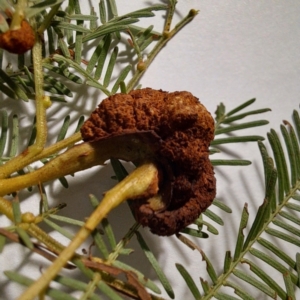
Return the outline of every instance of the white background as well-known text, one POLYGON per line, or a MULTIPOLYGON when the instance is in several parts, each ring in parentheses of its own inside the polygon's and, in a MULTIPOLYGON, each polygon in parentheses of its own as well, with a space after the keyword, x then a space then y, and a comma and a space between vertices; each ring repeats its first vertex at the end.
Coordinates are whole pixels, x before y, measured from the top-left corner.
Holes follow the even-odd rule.
MULTIPOLYGON (((299 82, 300 74, 300 4, 296 1, 224 1, 180 0, 176 14, 176 21, 186 15, 191 7, 200 10, 199 15, 172 40, 157 57, 141 81, 142 86, 169 91, 184 90, 193 92, 213 115, 218 104, 222 101, 229 110, 254 97, 258 99, 251 109, 270 107, 273 111, 259 117, 270 120, 270 125, 249 130, 247 134, 264 135, 271 128, 278 130, 280 122, 284 119, 289 120, 293 109, 298 109, 299 105, 300 86, 299 82)), ((263 187, 261 161, 256 143, 227 147, 230 158, 241 158, 253 160, 253 165, 246 167, 224 167, 216 168, 217 185, 218 191, 217 198, 223 201, 233 209, 233 213, 229 215, 214 208, 224 219, 225 223, 224 227, 216 225, 219 231, 219 236, 210 235, 209 239, 195 240, 215 265, 217 271, 221 273, 225 251, 234 250, 241 210, 247 201, 250 214, 250 222, 254 218, 257 207, 262 203, 264 194, 263 187)), ((175 289, 176 299, 193 299, 175 267, 176 262, 183 264, 193 275, 199 287, 199 276, 208 279, 205 270, 205 265, 198 253, 189 249, 173 237, 165 238, 155 236, 144 229, 148 244, 155 254, 175 289)), ((96 168, 86 173, 79 173, 71 180, 69 189, 64 189, 57 185, 50 185, 48 192, 54 204, 67 201, 68 207, 62 213, 73 218, 83 218, 91 213, 91 209, 87 194, 92 193, 101 199, 102 193, 114 185, 114 181, 109 178, 113 174, 111 166, 100 169, 96 168)), ((108 217, 120 238, 134 222, 125 203, 108 217)), ((23 248, 7 246, 0 258, 0 270, 21 270, 23 265, 16 251, 27 253, 23 248)), ((89 114, 103 97, 90 88, 88 92, 91 99, 87 102, 87 93, 84 89, 84 97, 80 94, 76 96, 76 102, 70 101, 69 109, 81 110, 85 114, 89 114)), ((143 254, 134 242, 130 245, 138 250, 126 260, 154 279, 155 275, 143 254)), ((0 299, 13 299, 20 294, 19 286, 7 284, 0 274, 0 299)), ((120 14, 137 9, 155 1, 131 1, 118 1, 120 14)), ((49 121, 52 126, 61 121, 60 107, 55 104, 49 110, 49 121)), ((36 256, 30 268, 26 265, 21 272, 33 277, 40 272, 38 267, 46 262, 38 262, 36 256)), ((38 197, 32 197, 31 201, 22 204, 23 209, 37 210, 38 197)), ((297 249, 286 243, 282 245, 275 243, 294 256, 297 249)), ((265 299, 263 294, 246 286, 255 299, 265 299)), ((157 30, 161 30, 162 16, 156 19, 157 30)), ((275 281, 281 281, 281 275, 273 271, 275 281)), ((22 104, 18 111, 27 111, 28 105, 22 104)), ((145 23, 153 23, 152 19, 145 23)), ((0 221, 5 225, 3 217, 0 221)), ((249 117, 248 121, 256 119, 249 117)))

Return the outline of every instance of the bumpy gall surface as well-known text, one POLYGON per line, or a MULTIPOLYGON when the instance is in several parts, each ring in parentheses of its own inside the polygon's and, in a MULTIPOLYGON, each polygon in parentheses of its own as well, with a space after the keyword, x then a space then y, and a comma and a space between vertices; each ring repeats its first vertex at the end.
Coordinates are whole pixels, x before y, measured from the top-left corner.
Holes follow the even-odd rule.
MULTIPOLYGON (((35 34, 32 28, 26 20, 22 20, 20 29, 13 30, 9 30, 3 33, 0 33, 0 48, 2 48, 6 50, 11 53, 18 54, 22 54, 31 49, 32 49, 33 46, 35 42, 35 34)), ((10 20, 6 20, 9 22, 10 24, 10 20)))
POLYGON ((216 183, 212 166, 210 162, 208 148, 214 137, 214 120, 210 114, 197 98, 187 91, 169 93, 164 91, 146 88, 133 91, 128 94, 116 94, 102 101, 83 126, 81 131, 84 141, 90 142, 109 137, 111 135, 132 132, 152 131, 160 137, 159 145, 155 149, 155 157, 163 171, 162 186, 167 186, 169 190, 167 193, 162 192, 165 204, 164 209, 155 210, 149 203, 148 199, 131 201, 136 220, 144 226, 148 226, 153 233, 160 235, 171 235, 178 232, 195 221, 198 217, 213 201, 216 191, 216 183))

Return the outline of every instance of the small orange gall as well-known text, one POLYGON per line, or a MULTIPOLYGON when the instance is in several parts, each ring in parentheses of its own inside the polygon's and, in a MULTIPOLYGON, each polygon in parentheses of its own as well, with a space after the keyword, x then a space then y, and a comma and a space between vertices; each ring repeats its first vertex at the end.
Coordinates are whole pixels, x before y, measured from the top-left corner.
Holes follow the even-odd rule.
POLYGON ((145 62, 143 61, 139 61, 137 65, 137 70, 141 72, 145 70, 147 67, 145 62))
POLYGON ((28 212, 27 212, 23 214, 22 217, 22 222, 27 223, 33 223, 35 221, 35 217, 32 213, 28 212))
MULTIPOLYGON (((22 54, 31 49, 32 49, 33 46, 35 42, 35 34, 32 28, 26 20, 22 20, 20 28, 15 30, 9 30, 3 33, 0 33, 0 48, 2 48, 6 50, 11 53, 18 54, 22 54)), ((9 24, 11 20, 7 20, 9 24)))

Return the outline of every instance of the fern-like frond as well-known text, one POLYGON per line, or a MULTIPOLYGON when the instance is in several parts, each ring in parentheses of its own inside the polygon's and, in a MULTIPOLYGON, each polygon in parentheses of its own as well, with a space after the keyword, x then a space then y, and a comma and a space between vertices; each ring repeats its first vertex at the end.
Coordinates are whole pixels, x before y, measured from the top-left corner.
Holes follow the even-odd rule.
MULTIPOLYGON (((300 178, 299 144, 300 130, 299 113, 294 110, 293 115, 294 127, 287 121, 280 127, 282 138, 272 129, 268 134, 268 139, 272 152, 272 156, 268 153, 267 148, 262 141, 258 141, 259 147, 263 162, 265 179, 265 197, 247 234, 243 233, 248 226, 249 215, 246 203, 242 212, 239 230, 233 256, 229 250, 225 255, 223 273, 217 277, 209 271, 212 265, 208 258, 204 259, 207 265, 208 274, 211 279, 211 284, 201 279, 203 294, 196 299, 210 299, 214 297, 218 299, 254 299, 251 295, 251 289, 255 288, 272 298, 289 299, 295 299, 295 289, 300 288, 299 265, 299 254, 295 254, 293 258, 275 244, 277 239, 300 247, 300 232, 298 228, 300 221, 299 213, 300 209, 299 200, 300 178), (274 272, 282 273, 283 285, 275 281, 269 273, 265 271, 266 266, 274 272), (233 297, 223 291, 221 287, 230 287, 239 298, 233 297), (243 284, 239 284, 236 278, 251 286, 250 290, 243 284), (249 265, 249 270, 245 271, 241 264, 249 265), (256 264, 257 258, 261 263, 256 264), (260 250, 261 246, 265 250, 260 250)), ((191 281, 189 285, 192 294, 195 295, 195 284, 191 281)), ((188 276, 183 271, 179 270, 187 283, 188 276)), ((221 122, 223 114, 219 113, 217 119, 221 122)))
MULTIPOLYGON (((52 101, 64 102, 66 97, 72 97, 72 93, 68 85, 70 81, 79 84, 83 83, 82 77, 87 79, 87 84, 102 91, 107 95, 113 94, 120 90, 120 86, 130 73, 135 74, 137 70, 130 64, 123 66, 118 54, 119 46, 132 47, 133 51, 130 55, 135 64, 142 59, 146 49, 162 35, 154 31, 152 26, 145 28, 134 25, 142 18, 150 18, 155 16, 155 11, 165 10, 169 8, 165 5, 154 5, 120 16, 117 12, 116 4, 111 1, 100 1, 98 13, 93 8, 90 15, 81 14, 80 1, 70 1, 65 11, 60 9, 61 0, 50 0, 37 3, 28 9, 28 16, 36 16, 38 30, 40 34, 45 33, 47 43, 43 44, 44 90, 48 92, 52 101), (96 41, 98 46, 92 52, 92 57, 85 57, 87 50, 86 43, 96 41), (129 41, 120 38, 122 34, 130 38, 129 41), (104 74, 103 81, 99 79, 102 73, 104 74), (110 44, 114 36, 114 45, 110 44), (50 7, 50 12, 45 11, 50 7), (101 25, 97 24, 100 19, 101 25)), ((35 99, 33 72, 33 67, 26 62, 25 55, 18 55, 18 69, 14 66, 5 70, 0 69, 0 91, 8 97, 14 99, 21 99, 26 101, 35 99)), ((1 50, 1 63, 3 54, 1 50)))

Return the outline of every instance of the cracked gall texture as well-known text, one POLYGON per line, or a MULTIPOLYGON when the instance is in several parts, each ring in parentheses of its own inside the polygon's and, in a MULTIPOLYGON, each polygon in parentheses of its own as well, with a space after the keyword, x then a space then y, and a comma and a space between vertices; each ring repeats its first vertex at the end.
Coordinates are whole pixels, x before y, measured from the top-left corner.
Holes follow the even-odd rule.
MULTIPOLYGON (((2 48, 8 51, 9 52, 17 54, 22 54, 31 49, 32 49, 33 46, 35 42, 35 34, 32 28, 26 20, 22 20, 20 29, 15 30, 9 30, 3 33, 0 33, 0 48, 2 48)), ((7 20, 8 24, 12 23, 10 19, 7 20)))
POLYGON ((161 169, 162 176, 161 181, 161 194, 163 205, 156 208, 151 204, 149 199, 137 200, 131 202, 136 220, 144 226, 148 226, 153 233, 160 235, 171 235, 178 232, 193 222, 213 201, 216 191, 216 183, 212 166, 209 159, 208 147, 214 136, 214 121, 210 114, 202 104, 188 91, 168 93, 160 90, 146 89, 132 91, 128 94, 116 94, 102 101, 83 126, 81 131, 83 139, 90 142, 109 137, 111 135, 134 132, 153 131, 160 139, 157 145, 153 148, 155 160, 161 169))

